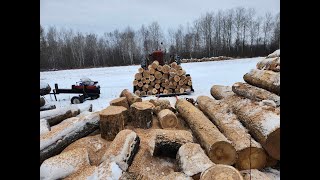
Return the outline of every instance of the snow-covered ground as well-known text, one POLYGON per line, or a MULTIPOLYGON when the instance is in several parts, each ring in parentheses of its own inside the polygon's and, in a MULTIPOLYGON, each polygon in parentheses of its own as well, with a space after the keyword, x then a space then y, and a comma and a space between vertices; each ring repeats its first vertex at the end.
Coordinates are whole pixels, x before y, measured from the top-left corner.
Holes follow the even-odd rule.
MULTIPOLYGON (((56 82, 60 88, 66 88, 71 89, 71 85, 79 81, 82 77, 87 77, 95 81, 98 81, 101 88, 101 94, 99 99, 86 101, 82 104, 77 105, 81 108, 83 106, 93 105, 93 111, 101 110, 107 107, 110 101, 118 97, 120 93, 123 89, 128 89, 132 92, 133 88, 132 82, 134 79, 134 74, 137 73, 139 66, 134 66, 109 67, 101 68, 82 69, 74 70, 53 71, 45 72, 40 72, 40 80, 48 83, 53 90, 56 82)), ((258 57, 256 58, 251 58, 232 60, 188 63, 182 64, 182 68, 186 71, 186 73, 191 75, 195 92, 187 96, 179 96, 179 98, 190 97, 195 99, 200 95, 205 95, 210 96, 210 88, 214 85, 225 85, 230 86, 237 82, 243 82, 243 75, 252 69, 255 68, 257 63, 265 57, 258 57)), ((55 104, 57 108, 67 106, 71 104, 70 99, 78 94, 58 94, 56 102, 53 95, 45 95, 46 103, 55 104)), ((173 106, 176 100, 175 97, 165 97, 168 98, 173 106)), ((157 98, 153 96, 144 98, 142 99, 148 99, 157 98)))

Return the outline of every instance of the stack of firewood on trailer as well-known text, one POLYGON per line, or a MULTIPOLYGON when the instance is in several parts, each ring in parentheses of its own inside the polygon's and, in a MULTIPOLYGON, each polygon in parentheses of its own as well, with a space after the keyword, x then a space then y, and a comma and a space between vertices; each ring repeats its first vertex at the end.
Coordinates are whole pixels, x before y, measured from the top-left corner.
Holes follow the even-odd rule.
MULTIPOLYGON (((198 96, 196 106, 182 98, 177 100, 174 108, 167 99, 158 99, 144 100, 127 90, 122 91, 119 98, 112 100, 107 108, 97 112, 89 112, 75 109, 60 111, 60 118, 55 119, 53 113, 42 117, 41 123, 47 122, 48 129, 40 134, 40 179, 167 179, 227 179, 240 180, 244 179, 263 180, 279 179, 280 149, 280 72, 271 70, 269 65, 263 66, 264 60, 258 63, 257 68, 244 75, 245 83, 237 82, 232 87, 215 85, 210 89, 213 97, 198 96), (63 112, 69 115, 62 118, 63 112)), ((276 66, 280 71, 280 61, 276 66)))
POLYGON ((150 66, 149 64, 148 69, 139 68, 137 73, 135 74, 135 78, 133 82, 134 89, 134 93, 138 96, 142 96, 160 94, 164 94, 181 93, 190 92, 192 89, 192 80, 190 75, 186 74, 186 72, 181 66, 174 62, 168 65, 159 65, 159 61, 154 61, 150 66))

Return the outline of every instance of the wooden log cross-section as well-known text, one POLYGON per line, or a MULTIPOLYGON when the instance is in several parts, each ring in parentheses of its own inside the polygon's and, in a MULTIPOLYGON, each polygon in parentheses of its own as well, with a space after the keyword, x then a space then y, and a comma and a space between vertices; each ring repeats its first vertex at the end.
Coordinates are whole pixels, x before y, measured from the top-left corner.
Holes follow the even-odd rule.
POLYGON ((254 86, 256 86, 264 89, 274 93, 280 96, 280 72, 274 72, 269 70, 265 70, 253 69, 251 71, 245 74, 243 78, 245 82, 254 86))
POLYGON ((258 105, 259 104, 248 99, 244 99, 238 96, 233 96, 226 99, 225 98, 226 102, 230 104, 232 108, 234 113, 236 114, 239 119, 249 131, 252 136, 261 144, 270 156, 277 160, 280 160, 280 114, 278 108, 272 108, 258 105))
MULTIPOLYGON (((128 102, 129 106, 134 103, 137 102, 141 102, 142 100, 141 98, 132 93, 127 89, 125 89, 121 92, 120 97, 126 97, 126 98, 128 102)), ((141 88, 143 85, 142 83, 142 85, 141 88)))
POLYGON ((250 134, 247 133, 247 129, 241 124, 236 115, 232 113, 231 108, 227 103, 222 100, 215 100, 207 96, 199 96, 197 99, 199 109, 201 109, 214 123, 225 136, 233 143, 236 150, 238 154, 238 157, 236 163, 236 168, 240 170, 247 169, 261 169, 265 167, 266 163, 266 155, 264 150, 261 145, 252 138, 250 134))
POLYGON ((251 85, 246 83, 236 82, 238 83, 233 84, 232 89, 232 91, 238 95, 255 101, 270 100, 274 101, 277 106, 280 106, 280 96, 279 96, 264 89, 257 87, 251 85))
POLYGON ((212 166, 215 165, 209 158, 199 144, 191 143, 186 143, 180 147, 177 154, 176 159, 177 159, 179 168, 182 172, 191 177, 195 177, 198 176, 207 169, 212 166))
POLYGON ((131 117, 133 124, 134 127, 139 128, 149 129, 152 125, 153 115, 153 109, 155 106, 151 103, 147 101, 142 101, 144 102, 137 102, 133 103, 130 107, 130 111, 131 117))
POLYGON ((213 85, 210 90, 211 94, 215 99, 220 100, 224 98, 229 96, 234 95, 234 92, 233 92, 231 87, 230 86, 214 85, 213 85))
POLYGON ((157 114, 158 119, 160 124, 163 129, 172 128, 173 128, 177 127, 178 123, 178 120, 176 116, 171 110, 167 109, 164 109, 162 110, 158 113, 157 114))
POLYGON ((121 98, 117 98, 111 101, 110 100, 110 105, 115 106, 122 106, 128 109, 129 109, 129 105, 127 100, 126 97, 119 97, 121 98))
POLYGON ((252 169, 250 170, 244 170, 240 171, 240 172, 244 178, 244 180, 273 180, 270 177, 263 172, 260 171, 256 169, 252 169))
POLYGON ((190 142, 194 142, 193 136, 192 135, 189 131, 183 130, 174 130, 155 129, 152 133, 152 137, 150 142, 149 143, 150 149, 150 153, 154 156, 164 156, 174 158, 176 158, 177 153, 180 147, 184 144, 190 142))
POLYGON ((107 140, 112 141, 119 132, 124 129, 124 126, 128 120, 129 115, 128 113, 128 109, 124 107, 120 106, 108 106, 107 108, 101 111, 100 110, 99 116, 100 114, 100 128, 101 136, 102 138, 107 140))
POLYGON ((185 120, 203 148, 205 149, 208 156, 214 163, 219 164, 224 164, 231 165, 235 163, 237 156, 235 148, 233 147, 231 143, 218 129, 203 113, 203 112, 198 109, 191 103, 184 99, 178 99, 176 103, 176 109, 185 120))
POLYGON ((226 165, 219 164, 212 166, 203 172, 201 174, 200 179, 203 180, 243 180, 243 176, 241 174, 237 169, 232 166, 226 165))

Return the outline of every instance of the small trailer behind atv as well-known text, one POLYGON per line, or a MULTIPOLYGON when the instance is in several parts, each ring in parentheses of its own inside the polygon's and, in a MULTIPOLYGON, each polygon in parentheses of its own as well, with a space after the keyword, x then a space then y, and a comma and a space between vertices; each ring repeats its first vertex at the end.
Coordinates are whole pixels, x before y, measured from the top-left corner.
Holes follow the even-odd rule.
POLYGON ((100 97, 100 86, 98 85, 98 81, 91 81, 87 82, 79 81, 81 82, 77 82, 76 85, 72 85, 71 88, 72 89, 59 89, 58 84, 55 84, 55 89, 53 89, 53 93, 49 93, 52 94, 54 94, 55 99, 57 102, 56 94, 64 93, 67 94, 80 94, 79 96, 75 96, 71 98, 71 103, 74 104, 79 104, 84 102, 85 100, 90 99, 96 99, 100 97))

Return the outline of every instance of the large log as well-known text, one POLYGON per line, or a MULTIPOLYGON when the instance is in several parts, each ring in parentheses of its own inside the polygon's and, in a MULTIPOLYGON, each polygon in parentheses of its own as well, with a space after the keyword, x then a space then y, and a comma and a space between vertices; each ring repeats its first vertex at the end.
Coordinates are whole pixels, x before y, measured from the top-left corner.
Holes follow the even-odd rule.
POLYGON ((243 170, 239 172, 242 174, 242 175, 244 179, 245 180, 272 180, 269 176, 262 172, 256 169, 251 169, 249 170, 243 170))
POLYGON ((153 113, 153 108, 155 107, 152 103, 145 101, 141 102, 139 102, 133 103, 130 107, 130 112, 133 124, 134 127, 138 128, 142 128, 146 129, 151 127, 153 118, 152 119, 153 113))
POLYGON ((200 174, 210 167, 214 165, 215 165, 209 158, 205 153, 199 144, 191 143, 186 143, 180 147, 177 154, 176 158, 178 162, 179 169, 184 173, 189 176, 196 176, 200 174))
POLYGON ((184 144, 190 142, 194 142, 193 136, 192 135, 189 131, 183 130, 174 130, 154 129, 151 135, 152 137, 150 142, 149 143, 150 149, 150 153, 154 156, 164 156, 174 158, 176 158, 177 153, 180 147, 184 144))
POLYGON ((244 99, 238 96, 227 97, 226 102, 232 106, 233 111, 244 125, 249 131, 252 136, 261 144, 271 157, 275 159, 280 160, 280 116, 278 108, 272 108, 269 106, 260 106, 259 104, 248 99, 244 99))
POLYGON ((158 119, 160 124, 163 129, 172 128, 173 128, 177 127, 178 123, 178 120, 176 116, 171 110, 167 109, 164 109, 160 111, 157 115, 158 119))
POLYGON ((40 119, 40 135, 45 133, 49 132, 51 128, 49 124, 46 119, 40 119))
POLYGON ((243 180, 243 178, 241 174, 238 170, 231 166, 219 164, 217 165, 212 166, 203 172, 201 173, 200 180, 243 180))
POLYGON ((58 154, 66 147, 75 141, 90 134, 99 128, 99 112, 95 112, 81 118, 73 117, 66 120, 62 122, 57 125, 51 127, 51 131, 40 135, 40 164, 45 160, 53 156, 58 154))
POLYGON ((40 111, 45 111, 49 110, 56 109, 56 106, 55 105, 47 104, 45 105, 41 107, 40 106, 40 111))
POLYGON ((124 171, 126 171, 131 164, 139 148, 140 142, 140 138, 134 131, 127 129, 124 130, 120 131, 112 142, 107 150, 101 159, 101 162, 107 161, 112 162, 116 162, 117 165, 124 171))
POLYGON ((184 99, 178 99, 176 103, 176 108, 180 114, 185 120, 189 126, 193 133, 197 138, 201 145, 206 151, 207 154, 212 161, 217 164, 224 164, 231 165, 235 163, 237 154, 235 148, 231 144, 231 143, 218 129, 203 113, 203 112, 198 109, 191 103, 184 99))
POLYGON ((82 168, 82 167, 89 166, 89 162, 88 153, 86 149, 84 148, 78 148, 60 154, 50 158, 46 160, 41 164, 40 169, 40 179, 60 179, 64 178, 82 168))
POLYGON ((100 110, 99 116, 100 114, 100 126, 101 136, 102 138, 107 140, 112 141, 119 132, 124 129, 124 125, 128 122, 129 114, 128 109, 124 107, 120 106, 108 106, 108 107, 101 111, 100 110))
POLYGON ((40 119, 46 119, 50 125, 51 126, 55 125, 68 118, 73 117, 73 112, 72 114, 74 107, 69 106, 71 107, 67 107, 56 109, 51 110, 43 111, 40 112, 40 119))
POLYGON ((276 72, 280 72, 280 57, 277 57, 273 58, 267 58, 262 60, 258 62, 256 66, 258 68, 256 69, 265 70, 270 70, 276 72))
POLYGON ((166 109, 168 109, 174 112, 176 112, 174 108, 171 105, 169 100, 167 99, 150 99, 149 102, 153 104, 156 107, 153 109, 155 114, 158 114, 161 110, 166 109))
POLYGON ((232 90, 232 87, 228 86, 217 85, 213 85, 210 90, 211 94, 215 99, 220 100, 224 98, 235 94, 234 93, 232 90))
POLYGON ((221 100, 215 100, 209 97, 205 96, 199 96, 197 99, 199 109, 201 109, 219 129, 233 144, 237 152, 238 156, 236 163, 236 168, 240 170, 247 169, 261 169, 265 167, 266 163, 266 155, 263 149, 260 144, 253 139, 250 134, 248 134, 247 130, 240 122, 235 114, 233 114, 229 105, 221 100))
POLYGON ((238 83, 233 84, 232 89, 233 92, 238 95, 255 101, 270 100, 274 101, 278 107, 279 105, 280 107, 280 96, 279 96, 264 89, 257 87, 251 85, 246 83, 236 82, 238 83))
POLYGON ((110 100, 110 105, 115 106, 122 106, 128 109, 129 109, 129 105, 127 100, 126 97, 119 97, 121 98, 117 98, 111 101, 110 100))
POLYGON ((250 72, 245 74, 243 78, 247 83, 267 90, 276 94, 280 96, 280 73, 267 70, 252 69, 250 72))
MULTIPOLYGON (((120 97, 126 97, 128 101, 129 106, 134 103, 137 102, 141 102, 142 100, 141 98, 132 93, 127 89, 125 89, 121 92, 120 97)), ((140 81, 138 84, 139 88, 140 87, 139 85, 140 81)))

